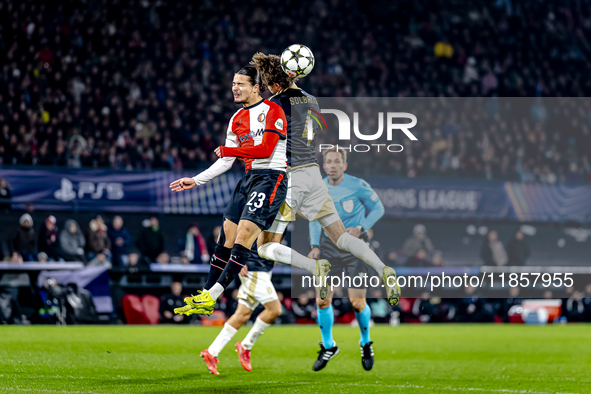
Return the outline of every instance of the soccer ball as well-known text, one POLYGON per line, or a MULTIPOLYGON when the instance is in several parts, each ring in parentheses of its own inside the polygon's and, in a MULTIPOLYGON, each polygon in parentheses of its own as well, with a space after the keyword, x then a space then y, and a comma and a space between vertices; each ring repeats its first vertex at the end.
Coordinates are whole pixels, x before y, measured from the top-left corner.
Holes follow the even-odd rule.
POLYGON ((281 56, 281 66, 284 72, 285 72, 291 77, 302 78, 308 75, 314 67, 315 61, 312 51, 306 46, 298 44, 294 44, 284 50, 281 56))

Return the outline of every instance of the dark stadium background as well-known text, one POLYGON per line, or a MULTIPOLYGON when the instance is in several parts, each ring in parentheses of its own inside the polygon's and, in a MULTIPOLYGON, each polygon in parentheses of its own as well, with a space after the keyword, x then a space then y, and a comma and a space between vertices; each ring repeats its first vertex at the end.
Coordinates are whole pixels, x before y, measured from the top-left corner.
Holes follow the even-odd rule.
MULTIPOLYGON (((97 301, 98 315, 56 314, 47 280, 54 275, 27 261, 38 259, 38 235, 48 215, 55 215, 60 232, 69 218, 75 220, 88 238, 89 223, 100 214, 108 227, 117 213, 131 236, 127 252, 141 254, 136 242, 146 230, 144 220, 157 217, 170 263, 183 263, 182 243, 190 226, 196 223, 211 253, 214 227, 220 223, 219 207, 206 214, 180 213, 181 203, 143 205, 132 202, 121 212, 111 212, 113 202, 100 195, 95 204, 85 203, 96 190, 49 208, 46 200, 35 197, 35 190, 51 189, 50 196, 60 188, 62 178, 94 169, 104 180, 134 174, 160 182, 184 174, 196 174, 215 160, 214 148, 223 142, 226 124, 236 109, 229 88, 233 73, 248 62, 254 52, 278 53, 293 42, 310 46, 316 57, 316 67, 298 86, 319 97, 485 97, 488 104, 507 97, 529 98, 527 110, 518 126, 462 129, 463 123, 449 119, 424 133, 409 155, 394 158, 388 165, 372 167, 371 161, 351 160, 350 173, 363 177, 378 175, 420 184, 434 179, 443 187, 458 181, 479 184, 558 185, 590 187, 591 107, 584 100, 578 111, 572 111, 572 102, 547 99, 590 96, 591 8, 588 2, 492 1, 314 1, 306 5, 293 1, 38 1, 0 2, 0 176, 9 181, 0 185, 0 255, 8 263, 19 258, 15 236, 19 231, 19 219, 27 212, 33 219, 35 253, 18 266, 3 266, 0 287, 22 310, 5 321, 37 323, 126 322, 121 300, 126 294, 163 296, 174 279, 182 281, 187 293, 201 286, 208 266, 199 257, 191 267, 151 270, 140 255, 137 268, 116 263, 107 271, 100 258, 91 265, 104 271, 87 288, 97 301)), ((373 247, 386 263, 398 267, 425 266, 479 266, 490 263, 484 248, 486 233, 495 229, 505 249, 531 251, 521 264, 551 266, 589 266, 591 217, 508 220, 429 218, 383 218, 374 229, 373 247), (418 225, 423 225, 435 248, 420 256, 406 256, 403 245, 418 225), (509 248, 509 242, 525 224, 525 241, 509 248)), ((485 299, 469 292, 460 298, 430 301, 428 296, 403 300, 393 312, 389 306, 373 320, 387 323, 394 317, 405 322, 452 321, 508 321, 508 308, 520 302, 518 293, 503 299, 485 299), (470 304, 476 305, 476 313, 466 313, 470 304)), ((591 287, 582 285, 552 294, 540 291, 537 297, 562 299, 562 315, 569 321, 591 321, 591 287)), ((290 299, 288 274, 274 276, 283 295, 284 312, 281 323, 314 322, 313 300, 290 299)), ((334 302, 341 322, 351 321, 353 311, 346 299, 334 302)), ((308 250, 305 227, 289 236, 298 250, 308 250)), ((229 290, 219 308, 228 316, 236 306, 235 292, 229 290)), ((84 257, 89 263, 96 255, 87 249, 84 257)), ((238 177, 242 170, 237 163, 233 170, 238 177)), ((64 276, 63 285, 74 279, 64 276)))

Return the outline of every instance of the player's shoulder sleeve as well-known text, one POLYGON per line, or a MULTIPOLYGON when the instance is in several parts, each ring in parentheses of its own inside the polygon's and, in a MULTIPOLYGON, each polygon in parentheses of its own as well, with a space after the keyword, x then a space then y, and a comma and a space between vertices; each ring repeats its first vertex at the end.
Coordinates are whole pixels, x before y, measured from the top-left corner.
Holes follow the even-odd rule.
POLYGON ((285 114, 281 106, 276 103, 271 101, 267 101, 269 108, 266 117, 265 130, 275 132, 280 135, 280 138, 285 139, 287 134, 287 122, 285 114))
POLYGON ((234 147, 239 146, 238 142, 238 138, 236 134, 234 133, 233 128, 234 122, 237 117, 242 110, 243 109, 239 109, 231 118, 228 124, 228 126, 226 136, 226 142, 225 146, 234 147))

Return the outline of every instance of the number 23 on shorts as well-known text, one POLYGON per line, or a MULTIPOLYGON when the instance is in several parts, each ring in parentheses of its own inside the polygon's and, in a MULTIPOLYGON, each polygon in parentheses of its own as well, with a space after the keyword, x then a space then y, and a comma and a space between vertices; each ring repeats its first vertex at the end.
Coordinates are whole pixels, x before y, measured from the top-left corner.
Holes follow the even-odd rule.
POLYGON ((255 191, 253 191, 250 195, 249 201, 248 201, 246 205, 249 206, 249 212, 250 210, 252 212, 262 207, 267 194, 263 193, 259 193, 255 191), (250 208, 252 206, 254 206, 254 209, 250 208))

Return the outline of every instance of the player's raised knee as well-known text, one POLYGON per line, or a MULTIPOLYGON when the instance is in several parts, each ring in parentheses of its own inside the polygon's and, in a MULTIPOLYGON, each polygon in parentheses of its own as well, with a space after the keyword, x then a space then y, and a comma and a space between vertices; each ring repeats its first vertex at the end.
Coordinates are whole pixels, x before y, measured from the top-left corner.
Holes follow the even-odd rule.
POLYGON ((351 298, 350 300, 354 311, 359 313, 363 311, 365 308, 366 304, 366 300, 363 298, 351 298))
POLYGON ((327 298, 323 300, 321 298, 317 297, 316 300, 317 305, 320 309, 324 309, 328 308, 331 304, 332 302, 332 298, 327 298))
POLYGON ((277 303, 273 303, 268 309, 270 315, 273 320, 281 316, 282 312, 282 307, 280 303, 278 301, 277 303))
MULTIPOLYGON (((286 259, 290 260, 290 256, 282 253, 282 249, 280 244, 275 242, 267 242, 257 248, 258 255, 262 258, 269 260, 276 261, 282 261, 286 259)), ((292 249, 288 249, 289 251, 292 249)))
POLYGON ((265 243, 257 248, 257 250, 259 257, 266 259, 269 259, 265 256, 267 256, 267 250, 270 243, 265 243))

